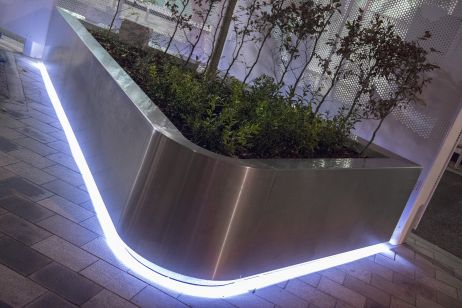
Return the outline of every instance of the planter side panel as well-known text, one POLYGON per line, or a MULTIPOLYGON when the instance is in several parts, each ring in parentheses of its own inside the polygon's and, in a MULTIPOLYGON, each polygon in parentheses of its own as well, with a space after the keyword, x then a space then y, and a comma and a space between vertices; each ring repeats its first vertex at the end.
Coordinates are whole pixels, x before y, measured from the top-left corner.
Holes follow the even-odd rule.
POLYGON ((80 24, 76 25, 78 30, 72 28, 73 23, 80 23, 55 10, 51 19, 44 59, 48 71, 90 168, 113 221, 117 225, 121 214, 124 210, 150 140, 152 133, 152 128, 127 95, 127 90, 118 85, 133 82, 111 58, 106 58, 104 50, 96 48, 97 43, 80 24), (103 56, 103 61, 109 62, 104 65, 97 58, 98 53, 103 56), (112 74, 119 77, 118 82, 114 81, 112 74))

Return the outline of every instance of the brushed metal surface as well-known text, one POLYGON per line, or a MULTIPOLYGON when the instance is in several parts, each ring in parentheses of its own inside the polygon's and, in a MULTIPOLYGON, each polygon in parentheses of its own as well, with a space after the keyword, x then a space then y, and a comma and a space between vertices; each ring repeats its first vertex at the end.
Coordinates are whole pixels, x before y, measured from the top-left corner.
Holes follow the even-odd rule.
POLYGON ((153 263, 172 271, 196 278, 216 280, 232 280, 371 245, 388 241, 419 175, 420 167, 403 159, 393 158, 348 159, 276 160, 237 160, 212 153, 189 142, 181 134, 130 78, 100 46, 76 19, 57 10, 52 16, 44 60, 113 221, 120 235, 130 248, 153 263))

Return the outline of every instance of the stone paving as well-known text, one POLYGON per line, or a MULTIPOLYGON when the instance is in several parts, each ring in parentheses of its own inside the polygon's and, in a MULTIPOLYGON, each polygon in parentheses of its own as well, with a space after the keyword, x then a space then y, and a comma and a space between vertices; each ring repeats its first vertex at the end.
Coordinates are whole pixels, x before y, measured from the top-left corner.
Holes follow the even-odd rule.
POLYGON ((338 307, 462 307, 462 261, 437 247, 411 234, 407 243, 386 254, 380 254, 243 295, 230 298, 210 300, 183 295, 146 282, 134 275, 112 255, 106 244, 81 177, 71 157, 62 130, 48 99, 39 72, 32 64, 32 60, 18 54, 0 51, 0 172, 0 307, 137 307, 338 307))

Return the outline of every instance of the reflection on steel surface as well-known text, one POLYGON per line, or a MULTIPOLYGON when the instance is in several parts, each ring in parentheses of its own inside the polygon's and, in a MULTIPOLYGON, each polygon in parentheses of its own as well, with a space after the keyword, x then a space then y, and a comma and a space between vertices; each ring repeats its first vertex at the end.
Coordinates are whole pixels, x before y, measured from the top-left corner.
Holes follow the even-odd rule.
MULTIPOLYGON (((419 167, 405 160, 389 158, 353 159, 271 160, 237 160, 212 153, 189 142, 181 134, 75 19, 57 11, 52 18, 47 44, 45 62, 76 136, 117 233, 133 254, 162 268, 187 276, 205 280, 226 281, 238 279, 349 251, 371 246, 388 241, 420 171, 419 167)), ((169 272, 171 276, 180 279, 177 274, 169 272)))

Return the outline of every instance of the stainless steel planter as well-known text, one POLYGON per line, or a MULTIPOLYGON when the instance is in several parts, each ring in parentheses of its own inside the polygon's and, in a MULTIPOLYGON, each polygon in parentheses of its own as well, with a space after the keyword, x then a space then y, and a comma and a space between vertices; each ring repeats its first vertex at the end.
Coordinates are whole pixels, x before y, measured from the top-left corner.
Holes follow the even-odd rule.
POLYGON ((78 21, 58 10, 52 17, 44 60, 117 230, 122 238, 130 248, 151 262, 174 272, 193 277, 211 280, 232 280, 371 245, 388 241, 393 231, 420 172, 420 167, 402 159, 383 158, 365 159, 263 160, 236 160, 212 153, 188 142, 128 76, 98 44, 78 21))

